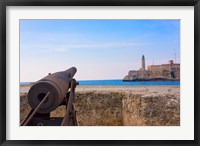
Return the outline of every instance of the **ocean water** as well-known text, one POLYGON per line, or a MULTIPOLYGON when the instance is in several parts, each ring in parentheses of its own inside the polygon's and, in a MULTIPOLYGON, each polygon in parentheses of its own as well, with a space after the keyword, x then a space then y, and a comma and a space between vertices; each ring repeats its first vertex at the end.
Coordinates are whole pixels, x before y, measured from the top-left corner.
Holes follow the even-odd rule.
POLYGON ((31 83, 29 82, 20 82, 20 84, 25 85, 27 85, 31 83))
MULTIPOLYGON (((79 82, 79 86, 180 86, 180 81, 140 81, 128 82, 124 82, 121 80, 79 80, 81 81, 77 81, 79 82)), ((29 84, 29 82, 20 82, 20 84, 29 84)))
POLYGON ((121 80, 84 80, 86 81, 81 80, 83 81, 78 81, 80 86, 82 85, 85 86, 178 86, 180 85, 180 81, 144 81, 128 82, 124 82, 121 80))

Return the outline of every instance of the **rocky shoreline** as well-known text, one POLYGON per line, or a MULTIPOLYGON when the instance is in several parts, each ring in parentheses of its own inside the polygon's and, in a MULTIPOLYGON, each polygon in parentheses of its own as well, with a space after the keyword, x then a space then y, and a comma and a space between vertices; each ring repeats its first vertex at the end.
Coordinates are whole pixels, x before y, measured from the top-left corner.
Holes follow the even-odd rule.
POLYGON ((142 78, 128 79, 124 78, 123 81, 125 82, 129 82, 142 81, 181 81, 179 79, 175 79, 161 78, 142 78))

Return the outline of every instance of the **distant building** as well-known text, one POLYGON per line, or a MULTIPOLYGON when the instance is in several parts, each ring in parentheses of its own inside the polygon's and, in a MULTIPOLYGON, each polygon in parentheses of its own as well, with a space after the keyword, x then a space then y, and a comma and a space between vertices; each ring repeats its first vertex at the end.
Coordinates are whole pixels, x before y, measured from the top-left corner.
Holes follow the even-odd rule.
POLYGON ((147 66, 147 71, 145 68, 145 58, 143 54, 141 64, 141 69, 139 70, 131 70, 129 71, 127 76, 125 76, 123 80, 126 81, 140 81, 163 80, 180 80, 180 64, 176 64, 172 61, 174 60, 169 60, 169 63, 167 64, 157 65, 153 65, 147 66))

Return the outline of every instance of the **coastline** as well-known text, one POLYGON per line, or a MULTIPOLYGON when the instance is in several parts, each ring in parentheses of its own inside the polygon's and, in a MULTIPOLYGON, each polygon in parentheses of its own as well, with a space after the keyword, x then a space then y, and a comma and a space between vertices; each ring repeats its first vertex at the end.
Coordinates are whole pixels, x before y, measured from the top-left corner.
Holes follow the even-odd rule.
POLYGON ((146 78, 147 79, 140 78, 136 78, 138 79, 127 80, 129 79, 123 79, 124 82, 129 82, 142 81, 180 81, 180 79, 175 79, 161 78, 148 78, 150 79, 146 78))

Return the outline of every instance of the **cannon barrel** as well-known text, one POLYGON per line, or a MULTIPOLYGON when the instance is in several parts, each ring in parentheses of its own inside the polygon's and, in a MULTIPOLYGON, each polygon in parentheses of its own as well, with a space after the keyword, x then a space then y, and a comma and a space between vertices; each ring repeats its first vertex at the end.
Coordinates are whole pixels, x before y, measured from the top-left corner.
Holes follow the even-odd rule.
POLYGON ((38 111, 38 113, 49 113, 55 109, 61 104, 67 93, 70 87, 70 84, 71 80, 77 71, 75 67, 71 67, 65 71, 57 72, 49 75, 36 82, 30 89, 28 93, 28 99, 29 105, 33 108, 31 109, 35 109, 37 106, 42 100, 48 92, 50 92, 49 96, 38 111))

